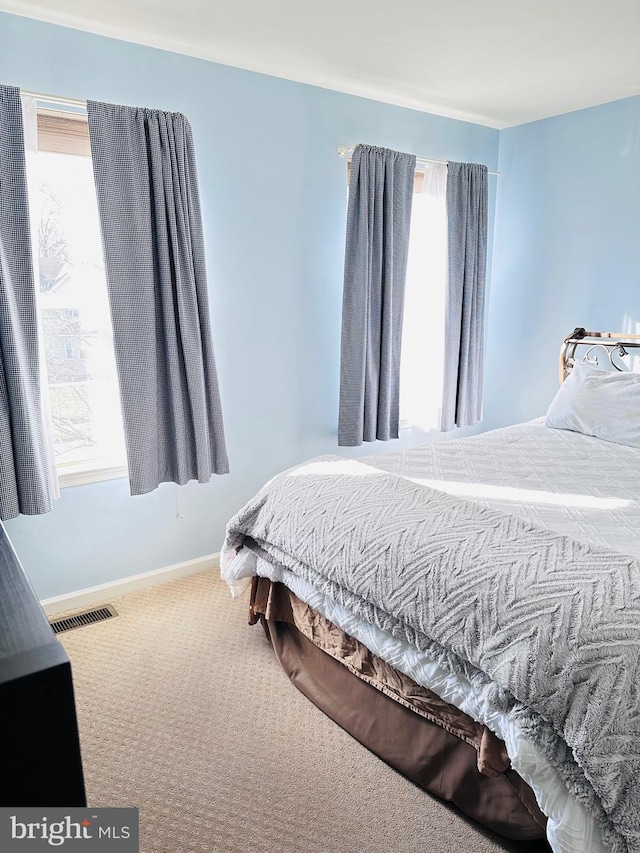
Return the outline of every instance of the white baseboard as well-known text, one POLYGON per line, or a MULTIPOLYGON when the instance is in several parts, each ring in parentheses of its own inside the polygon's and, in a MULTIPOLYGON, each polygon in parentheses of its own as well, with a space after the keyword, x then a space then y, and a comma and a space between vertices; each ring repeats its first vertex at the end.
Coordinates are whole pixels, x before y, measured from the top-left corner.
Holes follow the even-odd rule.
POLYGON ((41 605, 48 616, 72 610, 80 609, 97 604, 107 603, 109 599, 139 590, 219 567, 219 553, 216 553, 148 572, 130 576, 121 580, 110 582, 52 598, 41 600, 41 605))

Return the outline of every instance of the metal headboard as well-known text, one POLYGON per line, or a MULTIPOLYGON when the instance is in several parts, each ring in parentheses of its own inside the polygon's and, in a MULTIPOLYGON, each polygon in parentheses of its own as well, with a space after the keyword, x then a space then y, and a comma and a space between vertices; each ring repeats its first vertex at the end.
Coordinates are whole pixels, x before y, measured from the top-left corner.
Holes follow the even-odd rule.
POLYGON ((562 384, 571 370, 576 360, 576 351, 578 347, 586 347, 583 358, 587 356, 593 349, 604 349, 612 366, 617 370, 622 370, 613 360, 614 356, 622 357, 629 354, 627 350, 635 348, 640 349, 640 334, 631 334, 587 331, 579 326, 568 336, 564 340, 560 351, 559 368, 560 385, 562 384))

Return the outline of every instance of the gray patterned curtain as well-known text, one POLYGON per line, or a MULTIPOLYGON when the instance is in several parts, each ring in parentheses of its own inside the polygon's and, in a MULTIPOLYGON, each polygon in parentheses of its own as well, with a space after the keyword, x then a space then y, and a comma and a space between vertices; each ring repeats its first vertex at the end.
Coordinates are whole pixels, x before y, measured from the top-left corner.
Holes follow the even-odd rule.
POLYGON ((163 482, 209 481, 213 473, 222 474, 229 470, 210 327, 202 226, 191 128, 184 115, 88 101, 87 106, 92 155, 104 251, 129 468, 131 495, 147 493, 163 482))
POLYGON ((444 386, 441 429, 446 432, 457 426, 471 425, 481 420, 483 380, 484 318, 487 238, 487 197, 488 171, 485 165, 449 162, 448 166, 447 183, 448 249, 449 256, 447 293, 446 297, 444 386))
POLYGON ((398 437, 399 415, 399 374, 405 278, 408 252, 412 198, 416 156, 359 144, 352 157, 347 222, 342 328, 340 401, 338 443, 342 446, 360 446, 363 441, 386 440, 398 437))
POLYGON ((50 465, 44 435, 41 406, 35 286, 34 282, 21 102, 19 88, 0 85, 0 517, 4 520, 23 514, 31 515, 48 512, 52 508, 53 490, 50 465))

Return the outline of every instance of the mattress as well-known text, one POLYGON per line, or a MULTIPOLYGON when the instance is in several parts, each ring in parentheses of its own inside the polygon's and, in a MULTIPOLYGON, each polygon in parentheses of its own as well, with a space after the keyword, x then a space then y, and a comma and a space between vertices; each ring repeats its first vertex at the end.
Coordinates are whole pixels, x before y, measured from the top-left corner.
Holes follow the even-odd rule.
MULTIPOLYGON (((640 451, 570 432, 547 429, 540 420, 468 438, 434 444, 420 448, 378 455, 362 460, 378 468, 528 520, 533 523, 586 542, 640 557, 640 451)), ((547 834, 553 849, 559 853, 597 852, 604 849, 596 822, 579 802, 570 796, 554 768, 507 718, 487 705, 463 678, 444 671, 415 648, 362 621, 292 574, 245 552, 238 556, 247 562, 244 568, 236 567, 235 578, 256 573, 284 582, 294 593, 387 662, 491 729, 505 742, 512 766, 533 789, 544 813, 548 816, 547 834)))

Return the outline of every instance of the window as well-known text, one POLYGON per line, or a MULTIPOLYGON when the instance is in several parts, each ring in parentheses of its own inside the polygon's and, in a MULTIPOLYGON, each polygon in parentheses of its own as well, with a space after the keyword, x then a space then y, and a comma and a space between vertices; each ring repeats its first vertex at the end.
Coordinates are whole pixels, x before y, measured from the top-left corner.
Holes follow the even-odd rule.
POLYGON ((446 164, 428 163, 415 175, 405 296, 400 376, 400 426, 422 432, 439 430, 443 389, 445 326, 445 294, 447 266, 446 164))
POLYGON ((32 215, 38 258, 38 307, 47 377, 55 459, 62 486, 126 475, 125 449, 107 293, 86 116, 39 109, 37 115, 38 138, 37 153, 28 160, 28 175, 33 206, 32 215))

